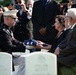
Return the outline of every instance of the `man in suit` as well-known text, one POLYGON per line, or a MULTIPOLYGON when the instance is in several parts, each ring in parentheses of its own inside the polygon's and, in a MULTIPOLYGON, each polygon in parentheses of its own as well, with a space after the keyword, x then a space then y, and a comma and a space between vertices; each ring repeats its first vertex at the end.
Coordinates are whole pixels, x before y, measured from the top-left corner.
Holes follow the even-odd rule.
POLYGON ((34 3, 32 15, 33 30, 33 35, 34 39, 43 41, 44 42, 48 44, 52 44, 52 42, 55 37, 57 33, 57 29, 56 31, 53 25, 55 20, 55 16, 59 14, 60 14, 60 7, 58 3, 54 0, 39 0, 35 2, 34 3))
MULTIPOLYGON (((11 27, 13 27, 15 25, 17 17, 16 16, 17 11, 15 10, 12 10, 4 12, 3 17, 4 15, 4 24, 1 25, 0 30, 0 48, 1 50, 0 51, 4 52, 8 52, 8 53, 12 54, 12 52, 25 52, 26 48, 29 49, 27 48, 32 48, 32 46, 26 46, 25 42, 27 43, 27 41, 24 42, 21 42, 17 40, 13 37, 13 32, 12 34, 11 27)), ((15 65, 19 65, 19 69, 18 70, 17 75, 25 75, 25 57, 21 57, 21 55, 17 56, 15 56, 17 55, 13 56, 13 64, 15 65)))
MULTIPOLYGON (((68 19, 69 23, 71 26, 70 30, 65 40, 59 44, 59 45, 56 49, 54 53, 59 57, 57 57, 58 63, 58 67, 61 63, 62 67, 63 65, 67 67, 70 67, 71 70, 72 68, 75 69, 71 66, 74 66, 76 63, 76 8, 70 8, 72 9, 68 9, 67 14, 68 19)), ((74 75, 76 74, 71 74, 74 75)))
POLYGON ((28 14, 29 16, 30 14, 25 5, 26 4, 20 4, 21 8, 19 10, 17 14, 18 20, 17 24, 14 26, 14 37, 18 40, 23 42, 25 40, 31 39, 32 37, 32 30, 33 26, 32 28, 32 23, 30 19, 27 18, 28 14), (27 11, 26 12, 26 10, 27 10, 27 11))

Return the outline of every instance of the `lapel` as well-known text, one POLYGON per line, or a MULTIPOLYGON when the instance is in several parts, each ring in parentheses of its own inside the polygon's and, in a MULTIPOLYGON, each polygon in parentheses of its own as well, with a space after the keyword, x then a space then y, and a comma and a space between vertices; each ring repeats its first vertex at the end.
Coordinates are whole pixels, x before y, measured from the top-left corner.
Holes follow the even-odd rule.
POLYGON ((71 38, 72 40, 73 33, 74 35, 76 28, 76 24, 73 29, 70 29, 68 34, 67 37, 68 42, 70 42, 71 38))
POLYGON ((20 9, 17 15, 19 16, 17 17, 21 17, 23 14, 23 10, 21 14, 20 13, 20 9))
POLYGON ((8 35, 12 37, 12 33, 7 29, 3 29, 3 31, 5 31, 8 35))
POLYGON ((76 23, 74 27, 75 28, 73 28, 69 30, 69 34, 71 34, 75 31, 73 30, 76 30, 76 23))
POLYGON ((73 31, 73 29, 70 29, 68 35, 71 35, 73 31))

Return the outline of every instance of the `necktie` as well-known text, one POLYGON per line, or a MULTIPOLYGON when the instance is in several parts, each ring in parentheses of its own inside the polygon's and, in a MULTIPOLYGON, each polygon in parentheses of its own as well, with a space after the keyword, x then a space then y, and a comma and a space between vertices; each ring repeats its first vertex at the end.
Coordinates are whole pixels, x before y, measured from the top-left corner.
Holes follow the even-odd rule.
POLYGON ((43 5, 46 6, 47 2, 47 0, 43 0, 43 5))
POLYGON ((45 10, 47 8, 48 4, 47 0, 45 2, 45 10))
POLYGON ((73 29, 69 29, 68 35, 69 34, 70 35, 72 33, 73 29))
POLYGON ((21 10, 20 10, 20 14, 21 16, 23 11, 21 10))

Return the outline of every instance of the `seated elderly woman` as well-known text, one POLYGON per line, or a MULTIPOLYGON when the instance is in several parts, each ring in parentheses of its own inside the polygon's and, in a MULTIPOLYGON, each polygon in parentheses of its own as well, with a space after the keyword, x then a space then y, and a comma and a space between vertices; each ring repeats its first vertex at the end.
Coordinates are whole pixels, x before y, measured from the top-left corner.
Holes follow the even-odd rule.
POLYGON ((64 31, 65 25, 64 16, 60 15, 57 15, 55 19, 55 24, 54 25, 56 30, 58 30, 58 34, 57 35, 53 41, 53 43, 50 50, 48 51, 51 52, 53 53, 55 50, 55 49, 59 43, 63 40, 65 40, 63 39, 67 36, 64 35, 64 31))
MULTIPOLYGON (((53 41, 53 44, 51 45, 47 45, 45 44, 44 46, 44 43, 42 48, 44 49, 48 49, 49 51, 47 52, 51 52, 54 53, 55 50, 59 43, 65 39, 66 35, 67 35, 69 30, 64 30, 66 24, 65 24, 67 20, 65 22, 65 19, 63 15, 57 15, 55 19, 55 24, 54 25, 56 30, 58 30, 58 33, 56 37, 53 41)), ((67 25, 66 27, 68 27, 67 25)), ((66 17, 66 19, 67 19, 67 18, 66 17)))

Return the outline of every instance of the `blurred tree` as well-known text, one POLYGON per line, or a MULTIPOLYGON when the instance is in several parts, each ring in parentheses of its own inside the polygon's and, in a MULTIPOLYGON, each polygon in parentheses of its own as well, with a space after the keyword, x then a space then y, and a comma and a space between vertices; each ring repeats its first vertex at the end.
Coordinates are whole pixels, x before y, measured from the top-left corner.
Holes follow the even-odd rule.
POLYGON ((12 1, 10 0, 0 0, 0 4, 4 6, 12 1))

